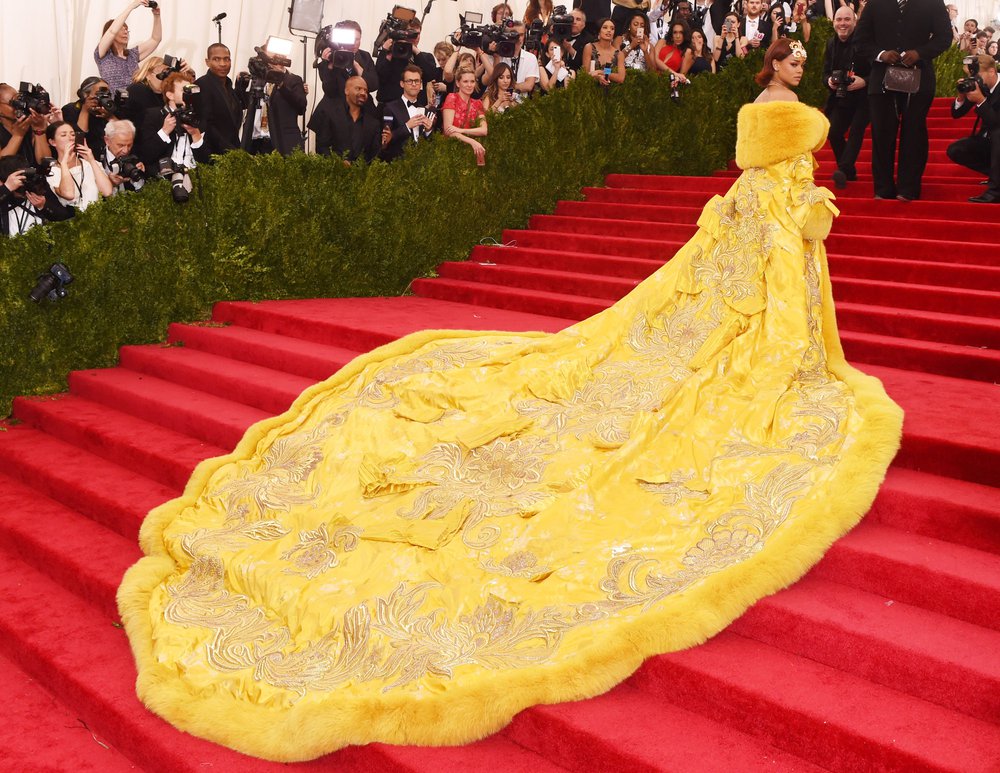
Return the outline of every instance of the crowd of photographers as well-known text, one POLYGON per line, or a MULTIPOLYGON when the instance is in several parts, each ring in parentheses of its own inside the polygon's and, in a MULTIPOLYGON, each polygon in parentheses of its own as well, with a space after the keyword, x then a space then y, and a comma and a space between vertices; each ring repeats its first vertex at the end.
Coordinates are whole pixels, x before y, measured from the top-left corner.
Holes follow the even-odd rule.
MULTIPOLYGON (((490 116, 517 107, 523 100, 564 87, 577 77, 592 77, 604 86, 623 82, 634 69, 660 73, 676 98, 693 77, 722 70, 731 61, 784 35, 809 40, 812 17, 831 16, 835 31, 824 54, 823 77, 831 93, 825 109, 831 123, 830 139, 839 164, 833 180, 841 188, 856 176, 855 164, 869 119, 866 83, 871 66, 855 55, 854 30, 867 0, 778 0, 770 5, 760 0, 579 0, 568 10, 547 0, 528 0, 520 18, 509 3, 497 3, 488 19, 468 12, 460 17, 461 27, 427 53, 421 46, 421 25, 414 12, 397 5, 380 26, 372 54, 361 49, 362 28, 348 20, 322 29, 316 41, 316 64, 323 94, 308 122, 317 152, 337 154, 349 163, 360 158, 392 160, 436 133, 468 145, 479 165, 486 162, 485 137, 490 116)), ((93 57, 99 74, 84 80, 71 103, 58 108, 40 85, 0 86, 0 234, 15 235, 38 223, 65 219, 102 197, 137 190, 152 176, 171 179, 175 201, 185 202, 191 189, 190 169, 230 150, 287 155, 305 144, 299 121, 307 107, 307 88, 283 54, 261 47, 234 82, 230 50, 220 43, 208 47, 205 74, 198 79, 186 61, 151 55, 160 43, 160 11, 155 0, 131 0, 119 16, 107 22, 93 57), (153 13, 151 38, 130 48, 128 17, 143 6, 153 13)), ((949 5, 955 46, 965 51, 969 77, 959 84, 955 115, 976 109, 980 116, 975 132, 948 152, 954 160, 990 175, 986 198, 1000 197, 994 102, 997 97, 994 31, 969 20, 958 30, 956 9, 949 5)))

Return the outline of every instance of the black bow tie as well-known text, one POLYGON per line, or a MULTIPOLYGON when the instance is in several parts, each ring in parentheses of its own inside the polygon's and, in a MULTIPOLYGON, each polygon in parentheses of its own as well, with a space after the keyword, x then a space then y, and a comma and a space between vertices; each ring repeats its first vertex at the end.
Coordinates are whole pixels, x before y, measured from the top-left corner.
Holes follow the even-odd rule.
POLYGON ((405 101, 406 106, 409 107, 416 107, 417 103, 415 102, 405 101))

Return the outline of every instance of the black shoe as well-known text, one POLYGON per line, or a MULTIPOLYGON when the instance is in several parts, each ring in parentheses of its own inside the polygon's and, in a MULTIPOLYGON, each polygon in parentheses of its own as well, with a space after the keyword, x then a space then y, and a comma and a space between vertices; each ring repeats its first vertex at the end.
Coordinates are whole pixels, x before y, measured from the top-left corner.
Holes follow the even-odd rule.
POLYGON ((837 189, 842 189, 846 188, 847 182, 847 175, 842 170, 838 169, 832 173, 832 179, 834 184, 837 189))
POLYGON ((978 196, 970 197, 968 200, 973 203, 1000 203, 1000 194, 993 193, 989 191, 987 191, 978 196))

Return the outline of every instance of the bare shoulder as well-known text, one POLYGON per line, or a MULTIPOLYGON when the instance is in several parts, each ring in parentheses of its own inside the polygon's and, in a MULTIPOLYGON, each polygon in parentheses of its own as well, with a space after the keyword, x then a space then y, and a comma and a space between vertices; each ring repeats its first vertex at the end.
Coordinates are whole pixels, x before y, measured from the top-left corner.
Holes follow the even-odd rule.
POLYGON ((771 102, 798 102, 799 100, 795 93, 786 89, 769 89, 765 88, 754 101, 755 104, 759 104, 771 102))

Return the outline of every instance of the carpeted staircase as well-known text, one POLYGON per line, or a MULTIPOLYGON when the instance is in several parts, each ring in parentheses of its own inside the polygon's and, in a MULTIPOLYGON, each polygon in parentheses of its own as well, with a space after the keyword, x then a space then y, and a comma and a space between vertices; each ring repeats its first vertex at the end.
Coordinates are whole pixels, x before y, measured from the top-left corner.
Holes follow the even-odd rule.
MULTIPOLYGON (((845 349, 851 361, 879 377, 906 412, 903 447, 869 516, 798 584, 757 604, 723 633, 698 648, 650 659, 628 682, 594 700, 528 709, 500 734, 467 747, 428 749, 377 745, 349 749, 292 769, 352 771, 822 771, 1000 771, 1000 346, 1000 207, 965 203, 980 179, 948 163, 944 147, 970 127, 947 118, 947 101, 933 108, 931 154, 922 202, 873 201, 865 155, 859 180, 837 195, 842 213, 827 243, 845 349)), ((139 557, 136 533, 146 511, 179 493, 198 460, 229 451, 250 424, 285 409, 299 392, 366 350, 423 328, 555 330, 607 307, 657 268, 694 232, 696 217, 711 195, 724 192, 738 172, 730 170, 705 179, 609 175, 607 185, 503 235, 504 246, 477 246, 467 262, 442 264, 437 278, 416 280, 412 297, 217 304, 211 324, 171 326, 167 344, 122 348, 119 368, 71 373, 69 394, 16 400, 13 420, 0 435, 0 679, 6 690, 0 717, 0 771, 254 771, 279 769, 178 732, 148 712, 135 698, 132 657, 117 618, 113 595, 124 570, 139 557)), ((833 155, 825 149, 817 179, 828 181, 833 155)))

